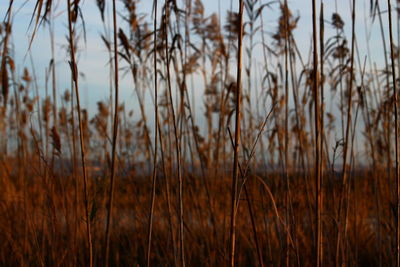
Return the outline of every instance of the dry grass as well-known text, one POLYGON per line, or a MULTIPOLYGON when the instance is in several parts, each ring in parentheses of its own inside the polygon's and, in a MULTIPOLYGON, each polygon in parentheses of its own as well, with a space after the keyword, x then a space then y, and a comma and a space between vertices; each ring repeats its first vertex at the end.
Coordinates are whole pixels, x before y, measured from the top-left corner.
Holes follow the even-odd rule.
POLYGON ((19 70, 15 61, 12 25, 18 18, 16 2, 12 1, 0 28, 1 74, 0 156, 0 266, 132 266, 136 265, 213 266, 282 266, 391 266, 400 264, 399 235, 399 176, 397 75, 400 59, 391 12, 383 12, 387 7, 377 1, 371 1, 366 32, 375 24, 379 27, 385 64, 381 66, 375 62, 367 41, 367 55, 360 53, 361 33, 357 32, 359 12, 353 8, 350 17, 342 18, 337 10, 326 10, 322 1, 319 16, 317 10, 318 1, 312 1, 312 35, 308 56, 295 38, 299 19, 290 8, 290 1, 266 2, 255 0, 232 1, 228 14, 206 14, 202 1, 154 1, 153 14, 142 15, 138 1, 128 0, 108 2, 98 0, 100 35, 109 63, 109 97, 97 102, 97 112, 93 115, 80 102, 79 56, 86 32, 81 0, 58 1, 37 0, 32 14, 30 48, 42 28, 49 27, 51 60, 45 70, 37 70, 30 51, 30 65, 19 70), (56 68, 60 55, 56 50, 55 36, 66 34, 66 59, 70 63, 71 84, 61 93, 56 68), (119 83, 128 76, 138 105, 132 107, 119 96, 119 83), (62 17, 68 25, 66 33, 56 32, 55 19, 62 17), (265 20, 273 12, 279 13, 275 28, 266 28, 265 20), (345 33, 345 23, 351 23, 351 32, 345 33), (196 98, 197 90, 202 91, 202 98, 196 98), (386 29, 391 37, 386 40, 386 29))

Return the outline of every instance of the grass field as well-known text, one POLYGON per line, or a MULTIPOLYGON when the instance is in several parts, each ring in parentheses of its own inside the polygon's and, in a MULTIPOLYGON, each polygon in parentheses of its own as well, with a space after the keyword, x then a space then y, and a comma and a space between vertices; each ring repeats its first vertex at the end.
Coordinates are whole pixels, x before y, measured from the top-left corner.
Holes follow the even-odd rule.
MULTIPOLYGON (((325 8, 324 1, 307 0, 309 24, 299 21, 302 13, 292 10, 290 1, 235 0, 217 2, 225 7, 212 13, 205 12, 212 2, 206 0, 152 1, 153 11, 144 13, 138 0, 97 0, 98 24, 94 29, 99 32, 96 47, 101 47, 107 59, 99 79, 107 78, 108 94, 91 107, 84 102, 85 74, 81 70, 87 45, 84 0, 34 0, 28 31, 28 51, 18 51, 13 30, 24 2, 10 0, 0 27, 1 91, 0 104, 0 266, 400 266, 400 178, 398 134, 398 77, 400 73, 400 38, 399 1, 366 1, 364 10, 353 8, 343 11, 325 8), (48 32, 49 47, 42 47, 50 60, 42 70, 40 55, 32 55, 30 48, 44 33, 48 32), (128 83, 135 105, 127 99, 124 90, 128 83), (70 76, 70 82, 60 84, 59 72, 70 76), (299 31, 310 37, 306 44, 299 31), (65 36, 62 44, 54 37, 65 36), (271 18, 277 18, 272 29, 271 18)), ((349 0, 345 4, 355 8, 360 0, 349 0)))

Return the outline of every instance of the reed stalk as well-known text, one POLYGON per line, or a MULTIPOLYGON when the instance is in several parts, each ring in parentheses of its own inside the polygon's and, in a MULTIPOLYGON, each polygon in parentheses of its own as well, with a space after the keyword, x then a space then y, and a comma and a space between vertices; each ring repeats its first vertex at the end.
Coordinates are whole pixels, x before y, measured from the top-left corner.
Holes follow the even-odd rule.
POLYGON ((106 236, 105 239, 105 266, 109 266, 110 235, 112 222, 114 195, 116 164, 116 149, 118 133, 119 115, 119 88, 118 65, 118 53, 117 30, 117 21, 116 0, 113 0, 113 24, 114 52, 114 84, 115 88, 114 107, 113 135, 112 142, 112 151, 110 181, 110 185, 108 198, 109 198, 107 210, 106 236))
POLYGON ((151 249, 152 232, 153 222, 153 218, 155 198, 156 194, 155 194, 157 174, 158 135, 158 126, 159 122, 158 117, 159 117, 158 112, 158 83, 157 60, 157 49, 156 51, 157 45, 157 0, 153 0, 154 16, 153 48, 154 80, 154 104, 155 112, 154 116, 155 124, 155 130, 154 145, 155 143, 154 152, 154 158, 153 165, 152 182, 151 199, 150 210, 148 228, 148 233, 147 256, 147 266, 150 267, 151 249))
MULTIPOLYGON (((355 42, 355 25, 356 13, 355 8, 356 1, 354 0, 352 2, 352 42, 351 47, 350 70, 349 85, 347 118, 346 131, 343 150, 342 175, 342 191, 340 195, 339 204, 338 217, 339 215, 339 222, 337 238, 336 253, 336 264, 339 264, 339 259, 340 245, 342 241, 341 231, 343 230, 341 216, 342 211, 344 203, 345 195, 347 191, 348 181, 348 176, 347 171, 348 166, 347 162, 349 141, 350 137, 350 132, 352 116, 352 99, 353 95, 352 93, 353 89, 354 75, 354 64, 355 42)), ((344 230, 346 233, 346 228, 344 230)))
POLYGON ((236 218, 237 214, 236 210, 238 183, 238 175, 239 157, 240 139, 241 129, 240 125, 241 121, 241 81, 242 77, 241 73, 242 69, 242 50, 243 28, 243 10, 244 2, 243 0, 239 0, 239 30, 238 35, 237 70, 236 83, 235 122, 235 134, 234 153, 233 166, 231 196, 231 206, 230 229, 230 265, 233 267, 235 266, 235 252, 236 230, 236 218))
MULTIPOLYGON (((89 212, 89 206, 88 177, 86 165, 85 144, 83 131, 83 127, 81 113, 81 109, 79 92, 78 73, 75 55, 74 33, 72 25, 71 0, 67 0, 68 16, 69 42, 71 65, 72 76, 75 89, 76 100, 77 104, 78 115, 79 131, 80 135, 81 157, 81 161, 83 174, 84 186, 84 199, 85 213, 86 229, 88 252, 88 265, 91 267, 93 266, 93 252, 92 245, 91 228, 89 212)), ((77 4, 77 2, 74 3, 77 4)))
POLYGON ((318 63, 317 31, 316 10, 316 1, 314 0, 312 2, 313 32, 313 87, 314 107, 315 139, 315 166, 314 168, 315 174, 316 210, 315 222, 316 228, 316 239, 315 246, 316 266, 321 266, 321 243, 322 239, 321 232, 321 188, 320 155, 321 151, 320 146, 320 119, 319 86, 318 63))
POLYGON ((392 1, 388 0, 388 17, 389 23, 390 45, 390 52, 392 72, 393 94, 393 100, 395 123, 395 165, 396 193, 396 252, 396 266, 399 267, 400 265, 400 177, 399 154, 399 147, 398 145, 399 141, 398 132, 399 128, 398 123, 398 98, 397 85, 395 65, 396 64, 394 52, 394 44, 392 24, 392 17, 391 2, 392 1))
POLYGON ((165 36, 165 48, 167 68, 167 82, 169 98, 169 103, 171 108, 173 127, 175 142, 175 150, 177 161, 177 171, 178 179, 179 187, 178 185, 179 211, 179 232, 180 254, 180 261, 181 267, 185 267, 184 234, 183 199, 183 183, 181 167, 181 154, 179 138, 177 127, 175 112, 172 97, 171 75, 170 72, 170 59, 168 45, 168 36, 169 14, 169 1, 165 0, 165 36))
POLYGON ((319 227, 317 232, 319 236, 317 246, 319 257, 319 266, 323 266, 323 222, 322 218, 323 210, 323 177, 324 179, 323 171, 323 167, 324 155, 323 151, 324 129, 324 75, 324 58, 325 54, 324 43, 324 5, 322 0, 320 10, 320 72, 320 78, 319 84, 321 92, 320 93, 320 112, 319 125, 320 129, 319 148, 319 156, 320 156, 318 173, 319 179, 317 200, 318 204, 319 227))

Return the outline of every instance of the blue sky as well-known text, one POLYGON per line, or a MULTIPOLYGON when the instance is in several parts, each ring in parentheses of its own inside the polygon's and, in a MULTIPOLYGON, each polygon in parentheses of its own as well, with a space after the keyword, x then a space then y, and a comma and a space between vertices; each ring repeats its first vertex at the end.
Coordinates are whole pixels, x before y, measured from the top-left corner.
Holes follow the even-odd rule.
MULTIPOLYGON (((102 67, 105 63, 104 59, 101 54, 105 54, 105 49, 100 41, 99 34, 102 30, 100 16, 94 0, 84 0, 81 5, 85 19, 87 32, 87 36, 86 51, 82 52, 80 62, 82 71, 86 73, 87 83, 101 85, 103 81, 94 78, 95 74, 103 71, 102 67)), ((28 27, 35 0, 14 0, 14 20, 13 37, 17 58, 23 58, 27 50, 32 28, 28 29, 28 27)), ((300 15, 300 19, 297 30, 294 33, 302 50, 308 51, 309 41, 311 37, 311 1, 303 0, 292 0, 288 2, 294 14, 300 15)), ((48 57, 46 57, 50 42, 48 36, 48 30, 42 28, 37 34, 32 47, 35 62, 39 68, 48 64, 48 57)), ((66 43, 65 35, 67 34, 66 21, 66 9, 64 1, 58 1, 55 18, 56 30, 56 44, 60 51, 66 43)), ((213 12, 218 13, 220 6, 223 15, 230 6, 230 0, 203 0, 207 15, 213 12)), ((368 7, 369 1, 362 1, 358 0, 357 9, 357 34, 360 39, 364 38, 364 10, 368 7)), ((279 14, 278 10, 265 9, 264 13, 265 29, 269 32, 274 32, 277 23, 276 19, 279 14)), ((351 33, 349 0, 337 0, 339 14, 346 20, 345 31, 351 33)), ((324 1, 326 19, 329 20, 332 13, 335 9, 335 0, 324 1)), ((152 1, 148 0, 142 0, 137 8, 138 12, 147 13, 151 10, 152 1)), ((371 46, 377 48, 376 55, 381 50, 381 45, 378 31, 374 31, 371 46)), ((8 0, 2 0, 0 4, 0 17, 3 18, 8 6, 8 0)), ((63 60, 66 52, 59 51, 59 60, 63 60)), ((237 9, 237 1, 233 1, 233 8, 237 9)), ((382 10, 386 10, 385 3, 381 3, 382 10)), ((27 62, 17 60, 18 63, 22 64, 27 62)), ((119 6, 122 7, 122 3, 118 1, 119 6)), ((107 5, 112 2, 107 0, 107 5)), ((62 61, 57 63, 62 66, 62 61)), ((119 23, 123 28, 125 25, 119 23)), ((268 1, 260 1, 263 3, 268 1)))
MULTIPOLYGON (((83 0, 81 6, 85 18, 87 34, 87 43, 80 42, 79 65, 79 71, 85 74, 85 78, 81 80, 81 86, 83 103, 92 113, 96 108, 96 101, 107 99, 109 90, 107 59, 107 52, 99 35, 102 30, 100 16, 94 0, 83 0)), ((29 40, 33 28, 28 28, 35 0, 14 0, 14 22, 12 39, 15 46, 15 60, 17 64, 17 69, 21 72, 25 66, 30 67, 29 57, 25 57, 28 49, 29 40)), ((69 87, 70 72, 65 47, 66 43, 67 27, 66 1, 56 1, 57 5, 55 15, 55 28, 57 76, 57 86, 60 93, 69 87)), ((289 5, 293 13, 300 16, 298 26, 294 33, 300 49, 305 56, 309 53, 312 26, 311 15, 311 0, 290 0, 289 5)), ((46 27, 39 29, 31 49, 39 84, 44 87, 44 74, 51 58, 50 49, 49 31, 46 27)), ((345 30, 348 36, 351 31, 351 18, 350 1, 344 0, 324 0, 326 21, 330 19, 336 3, 339 14, 346 23, 345 30)), ((357 25, 356 29, 361 58, 366 54, 365 37, 365 15, 368 14, 369 1, 363 0, 357 0, 357 25)), ((372 29, 370 46, 374 57, 372 60, 381 66, 383 62, 383 52, 378 25, 376 22, 372 29)), ((127 106, 136 107, 136 100, 129 75, 121 79, 121 99, 127 102, 127 106)), ((230 0, 204 0, 205 11, 207 16, 214 12, 225 14, 230 7, 230 0)), ((264 9, 264 27, 268 33, 274 32, 277 26, 277 19, 279 15, 279 9, 264 9)), ((151 0, 141 0, 137 8, 138 13, 150 14, 152 4, 151 0)), ((0 2, 0 18, 4 18, 9 1, 4 0, 0 2)), ((326 36, 332 36, 333 32, 330 26, 326 24, 326 36)), ((381 1, 381 9, 386 11, 386 1, 381 1)), ((106 0, 106 8, 111 9, 111 0, 106 0)), ((119 19, 119 26, 126 29, 126 24, 119 19)), ((237 11, 238 1, 233 1, 233 9, 237 11)), ((117 1, 118 7, 122 8, 122 1, 117 1)), ((197 93, 200 98, 202 93, 197 89, 197 93)), ((386 22, 386 12, 383 17, 386 22)), ((320 1, 317 1, 319 10, 320 1)), ((151 21, 150 16, 146 21, 151 21)), ((261 1, 262 4, 269 1, 261 1)), ((178 4, 183 1, 178 0, 178 4)))
MULTIPOLYGON (((87 43, 81 41, 79 45, 78 62, 79 71, 85 75, 80 81, 80 94, 83 108, 88 109, 91 116, 97 111, 97 102, 101 100, 107 101, 109 97, 109 69, 107 65, 108 55, 100 36, 103 30, 99 12, 94 0, 81 0, 81 6, 85 19, 87 34, 87 43)), ((14 57, 17 71, 21 74, 25 66, 31 71, 31 64, 27 53, 32 31, 29 27, 29 23, 36 0, 14 0, 12 42, 14 46, 14 57)), ((370 33, 370 47, 373 61, 381 70, 384 63, 384 55, 380 33, 379 25, 376 21, 371 27, 369 15, 369 0, 357 0, 356 8, 357 12, 356 25, 357 43, 361 61, 363 61, 367 53, 365 28, 366 24, 370 33)), ((58 99, 65 89, 70 88, 70 71, 65 48, 67 44, 67 17, 65 0, 53 0, 58 4, 54 13, 58 99)), ((312 0, 288 0, 289 6, 294 15, 299 15, 300 19, 294 33, 295 39, 306 62, 310 50, 312 26, 311 6, 312 0)), ((49 32, 48 27, 41 27, 37 33, 31 49, 41 96, 45 95, 45 70, 49 65, 51 58, 49 32)), ((330 37, 336 34, 329 24, 333 12, 337 11, 345 22, 345 32, 350 43, 351 23, 351 15, 350 0, 324 0, 325 20, 325 36, 330 37)), ((134 118, 139 118, 140 114, 132 80, 130 75, 120 78, 120 101, 125 103, 128 111, 134 110, 134 118)), ((196 102, 196 113, 195 120, 202 130, 206 130, 204 118, 200 115, 205 112, 202 104, 203 92, 202 78, 198 75, 194 80, 194 91, 196 102)), ((280 12, 276 4, 273 9, 265 9, 263 14, 265 34, 267 42, 271 42, 271 34, 276 31, 280 12)), ((231 0, 203 0, 206 16, 220 12, 224 16, 230 7, 231 0)), ((153 0, 140 0, 136 11, 142 14, 150 14, 153 0)), ((153 105, 147 92, 145 107, 148 117, 148 123, 153 126, 153 105)), ((386 44, 388 45, 387 18, 387 11, 386 1, 380 1, 385 29, 386 44)), ((4 18, 10 0, 0 0, 0 19, 4 18)), ((337 125, 335 136, 331 136, 331 145, 337 140, 341 139, 341 126, 337 125)), ((357 134, 356 139, 358 153, 363 154, 362 136, 357 134)), ((397 40, 397 13, 393 12, 394 16, 393 21, 395 28, 395 40, 397 40)), ((118 22, 119 27, 127 30, 127 25, 119 17, 118 22)), ((255 51, 253 61, 257 62, 262 57, 259 52, 255 51)), ((238 0, 233 0, 233 10, 238 11, 238 0)), ((111 0, 106 0, 106 9, 111 10, 111 0)), ((121 1, 117 0, 117 7, 120 11, 123 5, 121 1)), ((358 133, 362 130, 363 124, 360 117, 358 133)), ((333 113, 338 116, 337 107, 333 107, 333 113)), ((322 0, 317 0, 317 7, 318 11, 322 0)), ((244 46, 248 45, 248 39, 244 39, 244 46)), ((271 1, 258 0, 263 4, 271 1)), ((178 4, 182 4, 184 0, 177 0, 178 4)), ((151 23, 152 19, 148 16, 147 21, 151 23)), ((108 10, 105 15, 111 18, 108 10)), ((270 110, 268 104, 264 111, 270 110)), ((159 1, 160 8, 164 1, 159 1)), ((392 0, 392 6, 396 2, 392 0)), ((331 98, 328 94, 327 100, 331 98)), ((226 19, 222 19, 223 24, 226 19)))

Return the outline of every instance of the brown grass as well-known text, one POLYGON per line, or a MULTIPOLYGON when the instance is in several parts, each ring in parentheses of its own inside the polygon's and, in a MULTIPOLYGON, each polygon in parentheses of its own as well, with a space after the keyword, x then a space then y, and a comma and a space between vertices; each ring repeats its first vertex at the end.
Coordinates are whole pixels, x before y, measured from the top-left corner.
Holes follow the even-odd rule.
POLYGON ((367 54, 362 54, 361 33, 356 32, 359 13, 355 0, 351 1, 351 13, 341 16, 341 10, 328 10, 322 1, 318 18, 316 0, 308 1, 312 8, 312 25, 308 53, 296 38, 299 27, 299 17, 291 10, 290 1, 264 2, 257 0, 233 0, 226 14, 207 14, 203 1, 153 1, 153 14, 143 14, 139 1, 96 1, 102 33, 98 36, 108 58, 109 96, 97 101, 97 111, 93 113, 81 104, 80 54, 84 47, 86 27, 83 1, 75 0, 61 1, 37 0, 32 11, 28 51, 14 51, 13 24, 18 18, 18 3, 11 0, 0 28, 1 75, 0 153, 0 266, 219 266, 312 266, 400 266, 398 112, 397 74, 399 70, 400 55, 395 38, 390 0, 386 4, 371 0, 365 27, 367 34, 373 25, 380 31, 381 40, 366 40, 367 54), (43 71, 30 50, 45 26, 49 34, 49 63, 43 71), (128 78, 138 106, 132 106, 120 96, 120 82, 128 78), (61 85, 58 79, 63 60, 69 62, 70 85, 61 85), (381 45, 385 64, 375 63, 376 53, 369 49, 373 41, 381 45), (66 35, 66 58, 58 52, 57 35, 66 35), (29 67, 14 61, 19 53, 29 55, 29 67), (68 26, 65 32, 56 32, 61 15, 68 26), (277 14, 273 29, 268 24, 273 12, 277 14), (351 23, 351 32, 345 33, 347 23, 351 23), (387 46, 386 29, 390 38, 387 46))

